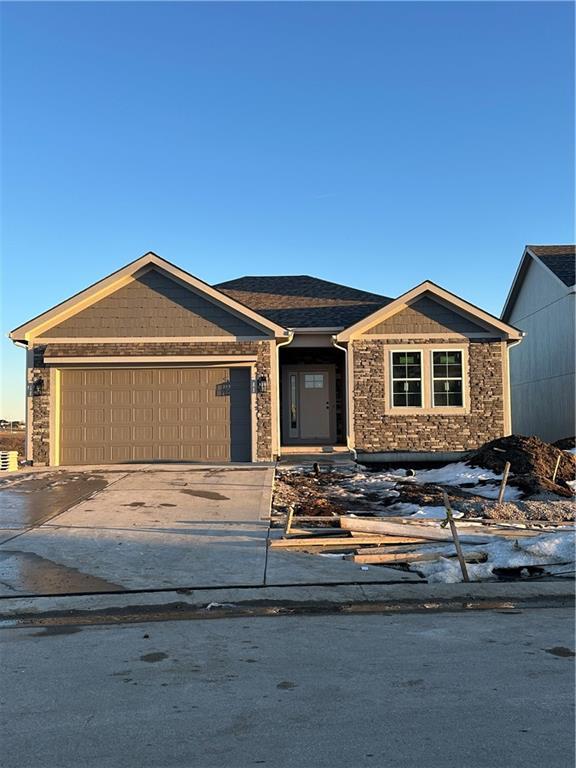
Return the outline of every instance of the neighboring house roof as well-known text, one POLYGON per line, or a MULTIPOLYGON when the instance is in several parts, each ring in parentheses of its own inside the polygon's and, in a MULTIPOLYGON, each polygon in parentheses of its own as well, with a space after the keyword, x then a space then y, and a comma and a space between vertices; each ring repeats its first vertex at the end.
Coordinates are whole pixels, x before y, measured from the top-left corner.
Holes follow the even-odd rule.
POLYGON ((244 304, 273 321, 289 328, 343 328, 355 323, 393 300, 388 297, 360 290, 306 275, 294 276, 247 276, 217 284, 215 287, 232 298, 244 304))
POLYGON ((552 279, 565 288, 574 288, 576 281, 576 245, 569 244, 567 245, 526 245, 524 252, 502 311, 501 316, 504 321, 509 319, 529 266, 532 261, 536 261, 542 264, 548 271, 552 279))
POLYGON ((576 245, 558 245, 548 246, 528 245, 526 248, 539 258, 541 262, 569 287, 573 286, 576 281, 576 245))
POLYGON ((220 306, 224 306, 227 310, 251 323, 274 333, 275 336, 282 337, 286 335, 286 330, 275 322, 208 284, 153 253, 150 252, 97 282, 63 302, 11 331, 9 337, 15 341, 27 342, 32 338, 38 336, 69 317, 79 312, 109 294, 136 277, 151 269, 156 269, 220 306))

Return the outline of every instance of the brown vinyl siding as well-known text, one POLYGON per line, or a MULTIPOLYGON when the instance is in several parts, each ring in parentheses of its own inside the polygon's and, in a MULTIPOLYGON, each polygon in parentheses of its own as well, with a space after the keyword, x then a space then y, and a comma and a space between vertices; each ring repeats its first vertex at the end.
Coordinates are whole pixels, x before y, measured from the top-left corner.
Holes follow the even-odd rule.
POLYGON ((379 323, 365 332, 367 336, 377 334, 417 334, 458 333, 462 334, 471 333, 486 333, 485 329, 451 309, 430 298, 425 296, 404 309, 379 323))
POLYGON ((200 336, 266 336, 264 332, 251 323, 246 322, 228 310, 204 298, 198 293, 155 270, 151 269, 125 286, 48 330, 45 335, 56 338, 107 338, 200 336))

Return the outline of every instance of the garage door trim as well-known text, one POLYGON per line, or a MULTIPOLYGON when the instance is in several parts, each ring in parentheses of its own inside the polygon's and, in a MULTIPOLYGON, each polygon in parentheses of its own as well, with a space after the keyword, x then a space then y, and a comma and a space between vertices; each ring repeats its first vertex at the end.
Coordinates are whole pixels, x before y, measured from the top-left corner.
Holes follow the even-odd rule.
MULTIPOLYGON (((82 364, 62 364, 62 360, 58 359, 59 367, 50 367, 49 424, 49 461, 51 466, 61 466, 60 458, 61 422, 61 370, 69 370, 90 368, 96 370, 100 368, 130 369, 142 367, 159 369, 169 367, 174 367, 175 358, 168 359, 163 357, 160 361, 157 357, 146 363, 135 363, 130 359, 123 358, 122 363, 118 364, 110 364, 109 357, 106 364, 100 361, 93 365, 94 358, 82 359, 82 364)), ((250 368, 250 391, 251 459, 253 463, 257 462, 257 429, 256 406, 256 388, 254 384, 256 377, 256 362, 240 362, 239 356, 235 356, 236 363, 225 363, 223 356, 217 359, 207 358, 203 364, 181 363, 175 367, 182 368, 226 368, 235 367, 250 368)))

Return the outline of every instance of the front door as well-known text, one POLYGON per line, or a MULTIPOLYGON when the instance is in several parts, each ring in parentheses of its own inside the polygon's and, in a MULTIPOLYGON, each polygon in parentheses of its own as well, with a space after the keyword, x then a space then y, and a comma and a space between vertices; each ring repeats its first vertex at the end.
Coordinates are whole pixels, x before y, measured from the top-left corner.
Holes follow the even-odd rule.
POLYGON ((284 441, 288 443, 327 444, 335 441, 335 417, 333 383, 333 373, 331 367, 300 366, 293 368, 288 368, 285 373, 284 384, 284 425, 284 441))

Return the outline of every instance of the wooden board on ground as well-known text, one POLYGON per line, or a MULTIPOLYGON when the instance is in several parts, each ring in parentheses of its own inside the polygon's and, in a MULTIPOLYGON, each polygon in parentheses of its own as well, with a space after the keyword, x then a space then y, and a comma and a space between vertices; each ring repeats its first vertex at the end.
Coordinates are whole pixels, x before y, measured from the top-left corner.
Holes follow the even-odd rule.
POLYGON ((346 547, 353 549, 363 544, 378 544, 385 545, 389 544, 393 545, 398 544, 414 544, 427 543, 428 540, 420 538, 400 536, 366 536, 350 537, 346 536, 338 537, 297 537, 285 539, 271 539, 268 545, 273 548, 291 548, 330 547, 346 547))
MULTIPOLYGON (((388 553, 380 553, 372 551, 374 553, 358 554, 349 557, 355 562, 369 564, 391 564, 389 563, 403 564, 421 561, 433 561, 438 560, 442 557, 451 557, 456 556, 456 552, 452 553, 428 552, 388 553)), ((466 562, 479 562, 486 560, 487 554, 479 551, 470 551, 464 553, 466 562)))
MULTIPOLYGON (((406 536, 408 532, 413 535, 426 540, 452 542, 451 532, 441 528, 423 525, 395 523, 390 523, 383 519, 375 520, 367 520, 341 516, 340 521, 341 529, 365 533, 375 533, 396 536, 406 536)), ((485 531, 481 531, 472 535, 468 533, 459 537, 463 543, 482 543, 490 540, 485 531)))

